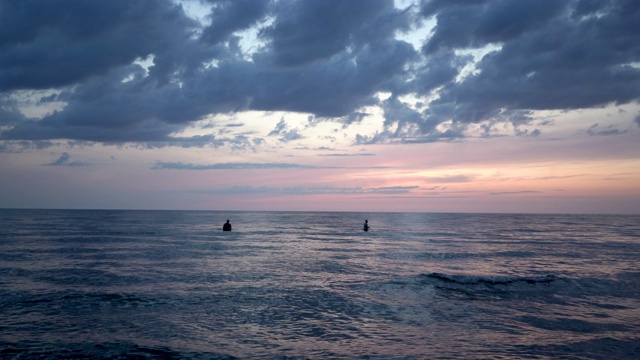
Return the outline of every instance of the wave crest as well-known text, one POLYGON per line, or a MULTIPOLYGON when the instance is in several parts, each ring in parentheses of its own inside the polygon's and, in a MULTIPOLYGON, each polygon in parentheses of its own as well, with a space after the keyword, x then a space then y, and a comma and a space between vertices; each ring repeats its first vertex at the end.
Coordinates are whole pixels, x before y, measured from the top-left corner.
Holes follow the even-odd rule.
POLYGON ((452 275, 434 272, 429 274, 424 274, 424 276, 447 282, 452 282, 465 285, 490 284, 491 285, 502 285, 522 282, 531 284, 544 283, 548 283, 553 281, 557 278, 552 274, 542 276, 520 277, 498 276, 485 276, 463 275, 452 275))

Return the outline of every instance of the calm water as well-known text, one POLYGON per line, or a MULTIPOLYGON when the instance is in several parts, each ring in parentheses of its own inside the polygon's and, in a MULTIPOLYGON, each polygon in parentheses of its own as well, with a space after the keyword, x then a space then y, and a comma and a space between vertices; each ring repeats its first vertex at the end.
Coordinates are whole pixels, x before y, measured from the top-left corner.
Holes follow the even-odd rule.
POLYGON ((427 214, 371 213, 120 211, 0 210, 0 358, 115 358, 290 359, 393 359, 492 358, 639 359, 640 355, 640 216, 427 214), (219 231, 228 218, 235 228, 232 232, 219 231), (363 220, 368 219, 372 231, 362 232, 363 220))

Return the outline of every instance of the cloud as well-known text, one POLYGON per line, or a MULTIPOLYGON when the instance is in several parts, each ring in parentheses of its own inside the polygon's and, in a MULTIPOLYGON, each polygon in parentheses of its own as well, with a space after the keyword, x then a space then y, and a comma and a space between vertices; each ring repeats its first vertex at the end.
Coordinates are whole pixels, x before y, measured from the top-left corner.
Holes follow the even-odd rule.
POLYGON ((425 16, 437 15, 438 25, 434 34, 425 45, 423 50, 427 53, 433 53, 442 48, 459 48, 480 47, 488 43, 508 42, 519 37, 528 32, 545 26, 551 22, 563 9, 569 1, 555 1, 541 6, 537 0, 522 0, 515 2, 507 0, 489 1, 467 1, 449 2, 436 0, 434 1, 423 1, 422 12, 425 16))
POLYGON ((511 195, 530 194, 535 194, 542 193, 539 191, 533 191, 528 190, 524 191, 515 191, 495 192, 491 192, 488 194, 494 196, 511 195))
POLYGON ((70 161, 71 156, 66 152, 64 152, 58 159, 50 163, 44 164, 42 165, 45 166, 73 166, 71 167, 80 166, 89 166, 90 164, 84 162, 76 161, 70 161))
POLYGON ((0 92, 0 127, 5 126, 14 126, 14 125, 27 120, 27 118, 21 113, 15 103, 8 98, 8 96, 3 96, 0 92))
POLYGON ((0 153, 18 153, 27 151, 32 150, 41 150, 61 145, 60 143, 50 141, 46 141, 0 141, 0 153))
POLYGON ((640 3, 633 1, 600 2, 589 8, 584 1, 556 1, 543 6, 533 0, 519 1, 498 0, 494 1, 445 3, 441 1, 425 1, 423 7, 424 15, 435 15, 438 21, 434 34, 423 49, 428 54, 441 49, 477 48, 499 43, 499 49, 488 53, 476 65, 478 72, 458 82, 447 83, 440 93, 440 97, 429 105, 449 105, 451 110, 435 119, 451 118, 465 122, 479 122, 502 113, 508 116, 517 111, 526 110, 576 109, 603 106, 610 103, 622 104, 631 102, 640 98, 640 69, 629 64, 640 60, 640 43, 637 28, 631 24, 640 22, 640 3))
POLYGON ((371 188, 366 192, 369 192, 377 194, 403 194, 410 193, 414 190, 420 189, 420 187, 418 186, 394 186, 390 187, 385 187, 371 188))
POLYGON ((336 154, 320 154, 317 156, 328 157, 344 157, 363 156, 375 156, 375 154, 373 153, 338 153, 336 154))
POLYGON ((68 163, 70 156, 68 153, 64 152, 57 160, 51 163, 45 165, 53 166, 57 166, 62 165, 68 163))
POLYGON ((281 134, 286 128, 287 126, 285 121, 283 120, 285 119, 281 119, 276 125, 275 129, 270 132, 267 136, 277 136, 281 134))
POLYGON ((212 11, 210 17, 211 24, 203 30, 201 37, 202 40, 212 44, 217 44, 226 40, 236 31, 246 29, 264 17, 268 9, 269 1, 255 0, 224 0, 218 1, 212 3, 212 11))
POLYGON ((104 75, 113 69, 130 64, 137 58, 156 53, 159 60, 173 51, 181 50, 179 44, 188 39, 196 24, 184 15, 180 7, 167 0, 143 0, 132 2, 124 0, 114 0, 106 2, 71 1, 67 2, 45 1, 3 1, 2 21, 0 21, 0 91, 27 89, 44 89, 76 84, 91 77, 104 75))
POLYGON ((296 164, 292 163, 226 163, 206 164, 202 165, 178 162, 169 162, 157 161, 151 169, 162 170, 226 170, 233 169, 231 170, 266 169, 320 169, 335 168, 333 167, 317 166, 296 164))
POLYGON ((285 194, 289 196, 294 195, 329 195, 333 194, 350 195, 370 195, 374 194, 383 195, 395 195, 408 194, 413 192, 413 190, 419 190, 418 186, 377 187, 363 188, 365 187, 337 187, 329 186, 307 187, 302 186, 290 187, 270 187, 264 186, 260 187, 248 186, 234 186, 230 187, 218 188, 211 189, 189 190, 201 193, 226 194, 233 194, 240 195, 247 194, 251 195, 260 194, 285 194))
POLYGON ((279 140, 284 143, 296 140, 302 139, 303 137, 297 129, 286 130, 288 127, 284 119, 281 119, 276 126, 275 129, 270 132, 267 136, 280 136, 279 140))
MULTIPOLYGON (((388 0, 325 0, 323 1, 284 1, 276 3, 275 13, 278 15, 274 24, 263 30, 262 36, 271 39, 272 54, 277 64, 288 66, 299 66, 315 61, 328 59, 354 44, 359 45, 359 41, 370 41, 359 37, 370 31, 374 31, 376 25, 384 19, 393 21, 394 14, 387 14, 394 4, 388 0)), ((392 34, 376 33, 386 38, 392 34)), ((398 25, 389 27, 396 30, 398 25)))
POLYGON ((629 130, 620 131, 622 130, 617 129, 612 125, 610 125, 604 128, 599 128, 599 124, 597 123, 593 125, 587 130, 588 134, 592 136, 601 136, 618 135, 626 133, 629 130))
MULTIPOLYGON (((384 128, 375 135, 360 135, 356 143, 380 143, 392 138, 407 143, 446 141, 465 138, 468 123, 505 122, 518 126, 532 122, 535 110, 568 110, 637 102, 640 98, 640 36, 636 28, 640 20, 640 3, 633 0, 604 1, 572 0, 553 1, 541 6, 537 0, 422 1, 420 7, 399 10, 392 0, 260 1, 220 0, 204 3, 206 24, 188 17, 180 4, 170 0, 56 1, 0 1, 0 140, 47 141, 61 139, 108 143, 136 142, 198 147, 201 141, 221 141, 215 138, 176 141, 172 135, 213 114, 232 114, 250 110, 306 113, 313 119, 329 119, 346 125, 362 121, 368 106, 380 106, 385 117, 384 128), (55 95, 43 98, 40 105, 65 104, 40 119, 26 119, 14 95, 22 90, 55 90, 55 95), (432 17, 437 24, 417 48, 397 36, 415 29, 432 17), (407 96, 419 97, 421 104, 410 104, 401 99, 407 96), (383 101, 377 96, 382 92, 392 94, 383 101)), ((303 139, 298 129, 274 129, 283 143, 303 139)), ((539 134, 522 130, 519 135, 539 134)), ((250 148, 247 141, 237 149, 250 148)))
POLYGON ((309 165, 290 163, 227 163, 205 164, 197 164, 177 162, 156 161, 152 168, 155 170, 234 170, 243 170, 256 169, 260 170, 275 169, 386 169, 391 167, 381 166, 346 167, 333 166, 309 165))
MULTIPOLYGON (((187 17, 181 7, 168 0, 131 2, 122 0, 103 4, 79 2, 51 3, 6 3, 12 15, 0 29, 0 77, 1 91, 59 88, 62 92, 48 101, 64 102, 66 106, 36 122, 11 120, 16 126, 1 133, 3 139, 26 140, 68 139, 102 142, 132 142, 169 141, 169 135, 210 114, 250 110, 310 112, 320 116, 348 116, 361 106, 376 103, 374 95, 403 71, 403 67, 415 53, 409 44, 393 39, 394 31, 408 26, 407 19, 394 8, 392 1, 314 2, 241 2, 229 1, 217 2, 211 8, 212 23, 197 36, 198 24, 187 17), (275 19, 269 27, 262 29, 262 37, 269 45, 247 60, 241 52, 235 33, 263 20, 267 15, 275 19), (133 61, 137 59, 151 59, 152 63, 148 69, 133 61), (301 36, 295 39, 288 31, 293 25, 301 36), (368 40, 368 36, 375 36, 375 46, 368 40), (315 17, 318 10, 325 17, 315 17)), ((299 139, 301 134, 291 131, 281 138, 284 142, 299 139)))
POLYGON ((424 178, 426 182, 433 183, 465 183, 473 181, 473 177, 468 175, 449 175, 451 176, 429 177, 424 178))

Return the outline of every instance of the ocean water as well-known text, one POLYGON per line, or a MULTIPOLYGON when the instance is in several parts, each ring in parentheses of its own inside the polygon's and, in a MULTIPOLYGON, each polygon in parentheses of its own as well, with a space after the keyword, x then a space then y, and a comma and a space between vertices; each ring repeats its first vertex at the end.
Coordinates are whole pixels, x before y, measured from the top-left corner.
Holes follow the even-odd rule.
POLYGON ((374 213, 146 211, 0 210, 0 359, 53 358, 336 359, 640 359, 640 216, 374 213), (227 218, 234 226, 233 232, 220 231, 227 218), (371 231, 361 231, 365 219, 369 220, 371 231))

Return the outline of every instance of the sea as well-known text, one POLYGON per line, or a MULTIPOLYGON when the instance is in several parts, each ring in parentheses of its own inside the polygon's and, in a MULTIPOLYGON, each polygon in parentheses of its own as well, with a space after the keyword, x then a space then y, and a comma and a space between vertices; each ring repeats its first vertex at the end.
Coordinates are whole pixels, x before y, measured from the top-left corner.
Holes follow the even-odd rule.
POLYGON ((287 212, 54 210, 0 209, 0 359, 492 359, 640 359, 640 215, 621 215, 287 212), (234 228, 230 233, 220 230, 228 219, 234 228), (372 228, 362 231, 365 219, 372 228))

